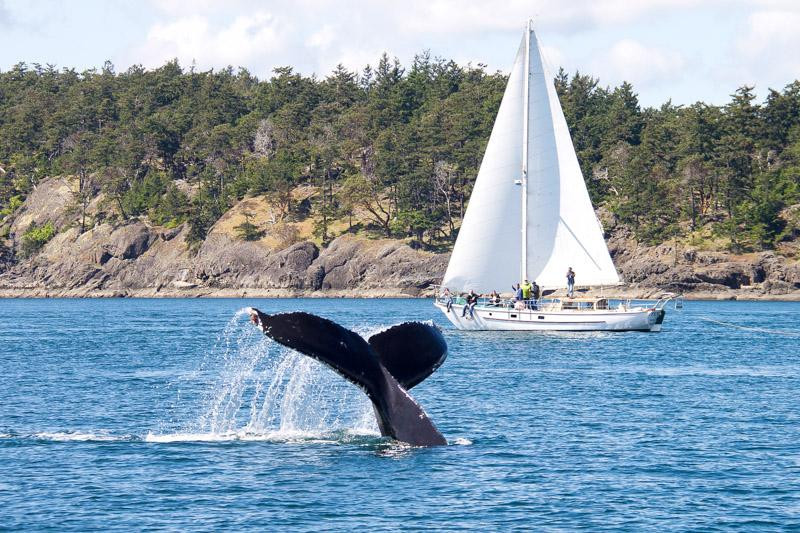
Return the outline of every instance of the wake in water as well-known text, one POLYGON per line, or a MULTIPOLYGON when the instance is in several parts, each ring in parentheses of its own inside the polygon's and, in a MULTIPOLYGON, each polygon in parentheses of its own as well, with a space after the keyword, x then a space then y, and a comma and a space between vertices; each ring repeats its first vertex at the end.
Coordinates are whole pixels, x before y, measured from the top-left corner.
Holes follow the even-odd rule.
POLYGON ((146 440, 154 442, 243 440, 311 441, 337 442, 379 435, 371 404, 361 391, 318 362, 287 349, 270 340, 247 322, 248 310, 242 309, 229 321, 214 347, 203 362, 197 374, 214 376, 201 400, 202 407, 192 419, 166 431, 147 435, 146 440))
POLYGON ((794 337, 800 337, 800 332, 756 327, 750 327, 732 323, 717 320, 706 317, 701 317, 699 319, 722 326, 747 331, 783 336, 794 337))

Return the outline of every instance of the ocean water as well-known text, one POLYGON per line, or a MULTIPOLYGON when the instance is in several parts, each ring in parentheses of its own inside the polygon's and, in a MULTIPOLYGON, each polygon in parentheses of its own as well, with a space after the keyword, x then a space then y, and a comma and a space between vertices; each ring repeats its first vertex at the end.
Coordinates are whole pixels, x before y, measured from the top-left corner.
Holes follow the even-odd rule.
POLYGON ((662 333, 490 333, 453 331, 427 300, 0 300, 0 529, 41 530, 382 530, 512 530, 791 530, 800 526, 800 303, 688 302, 682 311, 669 310, 662 333), (316 362, 275 345, 247 323, 243 308, 252 305, 266 312, 305 310, 326 316, 365 335, 405 320, 432 320, 442 326, 450 348, 446 364, 411 392, 450 442, 445 448, 412 448, 381 438, 364 394, 316 362))

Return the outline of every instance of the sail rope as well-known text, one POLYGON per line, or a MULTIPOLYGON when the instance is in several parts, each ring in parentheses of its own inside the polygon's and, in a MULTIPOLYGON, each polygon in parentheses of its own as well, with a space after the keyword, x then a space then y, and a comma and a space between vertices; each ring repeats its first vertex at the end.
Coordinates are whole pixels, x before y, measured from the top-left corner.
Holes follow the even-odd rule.
POLYGON ((800 332, 794 331, 779 330, 764 328, 743 326, 736 324, 721 321, 705 317, 698 317, 702 320, 723 326, 748 331, 778 335, 793 337, 800 337, 800 332))

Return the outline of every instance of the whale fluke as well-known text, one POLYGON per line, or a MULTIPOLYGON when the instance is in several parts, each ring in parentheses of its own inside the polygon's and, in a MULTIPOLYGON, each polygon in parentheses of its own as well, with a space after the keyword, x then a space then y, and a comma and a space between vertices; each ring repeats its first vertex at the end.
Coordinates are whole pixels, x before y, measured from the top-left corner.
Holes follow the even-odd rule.
POLYGON ((260 327, 265 334, 276 341, 303 354, 323 362, 346 379, 363 389, 373 404, 381 434, 415 446, 445 445, 446 441, 420 406, 411 398, 406 389, 418 384, 440 366, 446 357, 446 344, 440 332, 434 326, 420 323, 405 323, 375 335, 368 340, 328 319, 304 312, 297 312, 269 315, 251 307, 251 320, 260 327))
POLYGON ((435 327, 428 324, 416 322, 406 322, 392 327, 370 337, 367 341, 378 356, 382 364, 407 391, 428 377, 445 361, 447 354, 447 345, 440 331, 435 327))

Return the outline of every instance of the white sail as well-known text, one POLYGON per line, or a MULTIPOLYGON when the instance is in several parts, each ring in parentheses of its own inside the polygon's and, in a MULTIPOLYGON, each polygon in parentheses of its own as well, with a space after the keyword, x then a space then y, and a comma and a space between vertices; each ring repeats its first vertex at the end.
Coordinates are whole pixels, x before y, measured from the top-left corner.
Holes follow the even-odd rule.
POLYGON ((553 82, 553 77, 545 65, 534 32, 527 28, 518 52, 459 234, 442 285, 461 292, 472 289, 484 293, 494 290, 505 290, 522 275, 544 287, 561 287, 566 285, 565 271, 571 266, 576 272, 577 285, 603 285, 619 283, 619 278, 609 254, 586 188, 553 82), (527 168, 527 184, 520 186, 524 168, 527 168), (526 226, 523 233, 523 204, 525 208, 526 226), (521 256, 525 238, 526 258, 521 256), (526 111, 528 123, 527 133, 524 128, 526 111), (525 189, 527 193, 524 203, 520 198, 525 189), (522 149, 527 135, 527 150, 522 149))
POLYGON ((527 272, 529 279, 535 279, 539 285, 546 287, 561 287, 566 285, 566 270, 571 266, 576 273, 576 284, 581 285, 607 285, 620 283, 619 277, 608 252, 601 227, 593 209, 553 81, 554 77, 545 64, 535 34, 530 31, 530 92, 527 209, 527 272))
POLYGON ((523 39, 510 74, 506 88, 457 239, 442 284, 452 290, 465 291, 472 289, 482 293, 509 290, 511 284, 519 278, 521 257, 521 214, 520 187, 514 183, 521 178, 523 113, 524 104, 525 43, 523 39))

